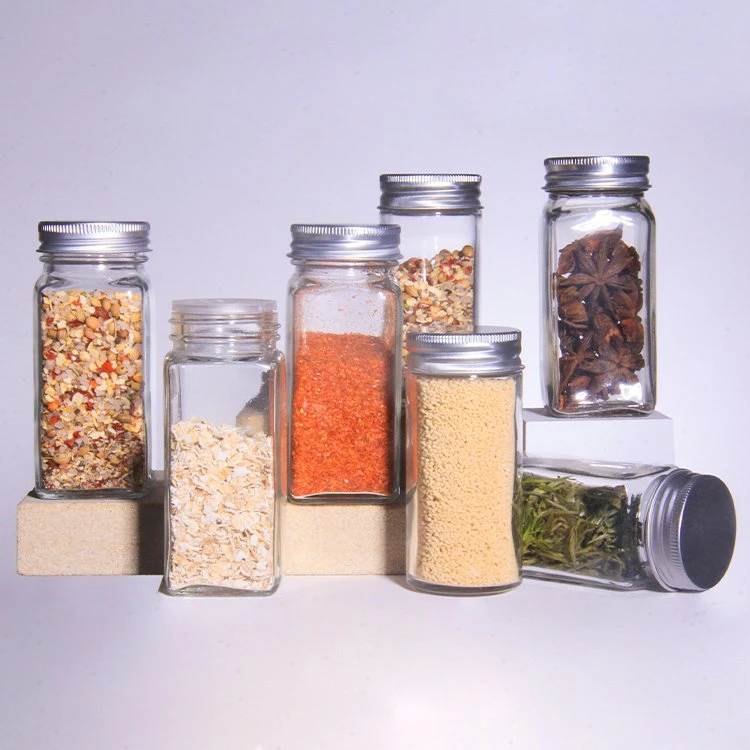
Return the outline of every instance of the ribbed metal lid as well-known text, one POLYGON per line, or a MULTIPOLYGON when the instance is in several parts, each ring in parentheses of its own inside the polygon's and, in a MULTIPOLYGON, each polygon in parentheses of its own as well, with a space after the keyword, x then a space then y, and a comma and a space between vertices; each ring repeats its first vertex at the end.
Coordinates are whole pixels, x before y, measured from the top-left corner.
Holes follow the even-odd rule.
POLYGON ((480 194, 481 176, 477 174, 449 173, 391 173, 380 175, 381 198, 379 207, 381 211, 459 211, 475 211, 481 209, 480 194))
POLYGON ((547 158, 544 162, 546 170, 546 181, 544 189, 550 192, 567 192, 620 190, 630 192, 643 192, 651 186, 648 181, 649 157, 640 155, 613 155, 611 156, 576 156, 547 158))
POLYGON ((148 252, 150 225, 143 221, 43 221, 38 224, 39 244, 38 253, 93 253, 112 254, 148 252))
POLYGON ((521 351, 521 332, 516 328, 480 326, 470 333, 452 333, 408 332, 406 344, 407 349, 406 360, 407 368, 417 373, 438 375, 507 374, 521 371, 523 367, 520 357, 521 351))
POLYGON ((736 515, 732 496, 725 484, 715 476, 698 474, 682 469, 676 469, 662 478, 649 500, 644 521, 644 544, 649 564, 657 582, 667 590, 698 591, 709 589, 718 583, 727 571, 733 554, 736 532, 736 515))
POLYGON ((379 224, 374 225, 295 224, 291 226, 292 241, 289 257, 294 259, 353 261, 397 261, 402 257, 399 250, 400 234, 400 227, 396 225, 379 224))

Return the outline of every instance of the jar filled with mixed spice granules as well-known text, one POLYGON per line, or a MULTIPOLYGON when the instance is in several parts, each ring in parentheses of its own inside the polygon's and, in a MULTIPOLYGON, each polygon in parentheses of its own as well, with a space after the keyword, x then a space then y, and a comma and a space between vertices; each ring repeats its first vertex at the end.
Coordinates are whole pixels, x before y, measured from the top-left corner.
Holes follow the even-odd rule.
POLYGON ((407 518, 406 580, 413 588, 430 593, 469 595, 497 593, 520 584, 520 552, 516 524, 520 495, 521 371, 521 334, 517 329, 480 327, 472 334, 409 333, 407 337, 406 384, 407 418, 406 458, 407 518))
POLYGON ((293 225, 290 257, 295 271, 290 281, 288 317, 291 408, 290 427, 289 500, 301 502, 390 502, 399 498, 399 426, 401 395, 401 297, 392 272, 400 260, 398 225, 293 225))
POLYGON ((545 403, 555 416, 647 415, 655 408, 656 376, 654 285, 653 281, 655 229, 654 215, 644 197, 648 182, 649 159, 645 156, 584 156, 546 159, 546 191, 550 194, 545 207, 542 242, 543 270, 542 356, 545 403))
POLYGON ((675 467, 524 457, 523 499, 520 525, 525 576, 618 589, 638 589, 649 588, 671 591, 703 591, 717 584, 728 569, 734 549, 736 526, 735 510, 731 493, 721 479, 675 467))
POLYGON ((401 250, 404 258, 396 270, 395 275, 402 292, 404 342, 407 331, 439 332, 465 332, 473 330, 476 320, 476 269, 481 211, 480 194, 481 175, 472 174, 413 174, 384 174, 380 176, 381 198, 379 208, 382 223, 401 225, 401 250))
POLYGON ((283 357, 276 347, 279 328, 275 301, 254 299, 199 299, 173 301, 171 327, 172 350, 165 360, 165 509, 166 542, 163 592, 174 595, 258 595, 274 593, 279 584, 278 517, 285 476, 285 398, 283 357))
POLYGON ((146 493, 149 477, 149 284, 143 268, 149 251, 149 223, 108 221, 97 222, 63 221, 39 223, 40 253, 44 268, 34 290, 36 494, 44 498, 91 497, 111 494, 131 498, 146 493))

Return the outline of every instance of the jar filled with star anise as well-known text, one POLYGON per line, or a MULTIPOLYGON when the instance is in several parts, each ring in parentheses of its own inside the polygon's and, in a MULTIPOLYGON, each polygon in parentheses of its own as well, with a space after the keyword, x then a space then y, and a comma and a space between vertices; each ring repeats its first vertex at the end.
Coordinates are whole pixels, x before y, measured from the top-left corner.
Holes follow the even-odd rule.
POLYGON ((654 215, 643 194, 648 188, 648 156, 584 156, 546 159, 546 190, 550 196, 545 207, 542 242, 543 264, 543 313, 542 350, 544 393, 547 408, 556 416, 646 415, 654 410, 656 370, 653 279, 655 227, 654 215))

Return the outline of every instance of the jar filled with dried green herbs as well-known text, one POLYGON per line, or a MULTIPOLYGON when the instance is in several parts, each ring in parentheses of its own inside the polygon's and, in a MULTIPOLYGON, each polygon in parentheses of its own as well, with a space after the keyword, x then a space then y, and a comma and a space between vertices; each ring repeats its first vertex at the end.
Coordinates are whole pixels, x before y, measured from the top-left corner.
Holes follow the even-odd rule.
POLYGON ((703 591, 717 584, 728 569, 734 549, 736 521, 732 495, 724 483, 715 476, 700 474, 672 466, 651 466, 525 457, 522 483, 523 493, 519 526, 521 533, 524 576, 534 577, 620 589, 654 588, 670 591, 703 591))
POLYGON ((584 156, 545 159, 547 201, 545 208, 542 243, 543 269, 542 347, 544 395, 548 409, 556 416, 639 415, 651 413, 655 406, 655 385, 656 373, 653 270, 654 264, 655 219, 643 195, 648 188, 649 159, 645 156, 584 156))

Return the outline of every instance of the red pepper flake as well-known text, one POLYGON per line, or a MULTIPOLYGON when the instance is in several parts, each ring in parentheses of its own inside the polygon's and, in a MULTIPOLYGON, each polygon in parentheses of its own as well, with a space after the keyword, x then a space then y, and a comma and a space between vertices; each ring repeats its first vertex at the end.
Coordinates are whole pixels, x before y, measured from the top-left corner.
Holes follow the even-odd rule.
POLYGON ((392 430, 393 426, 392 355, 381 338, 354 333, 336 334, 309 332, 299 336, 296 346, 292 405, 291 492, 296 497, 326 493, 367 493, 386 495, 393 490, 392 430))
POLYGON ((115 371, 115 366, 109 361, 105 361, 105 363, 99 368, 98 373, 111 373, 115 371))
POLYGON ((52 360, 56 359, 57 354, 51 350, 45 350, 43 354, 44 359, 48 360, 52 360))
POLYGON ((48 421, 49 425, 54 425, 58 423, 61 419, 60 415, 54 414, 53 415, 49 417, 48 421))

